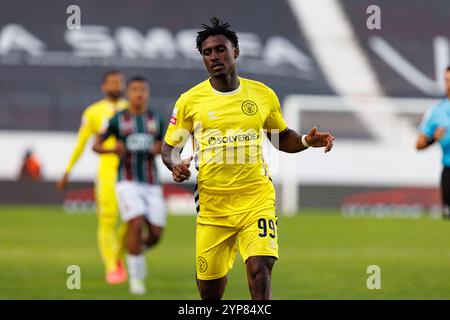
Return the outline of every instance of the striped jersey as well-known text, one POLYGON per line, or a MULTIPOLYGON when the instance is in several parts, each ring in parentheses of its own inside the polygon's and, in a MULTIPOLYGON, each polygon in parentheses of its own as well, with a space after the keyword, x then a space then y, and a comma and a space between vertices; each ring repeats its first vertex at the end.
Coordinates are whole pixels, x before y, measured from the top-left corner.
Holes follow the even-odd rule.
POLYGON ((132 181, 151 184, 159 184, 154 156, 150 152, 155 141, 161 141, 163 133, 163 125, 160 117, 156 114, 147 109, 142 115, 134 115, 128 109, 118 113, 110 119, 107 127, 101 135, 104 139, 109 136, 115 136, 118 141, 122 141, 125 145, 126 151, 121 157, 118 170, 118 181, 132 181))

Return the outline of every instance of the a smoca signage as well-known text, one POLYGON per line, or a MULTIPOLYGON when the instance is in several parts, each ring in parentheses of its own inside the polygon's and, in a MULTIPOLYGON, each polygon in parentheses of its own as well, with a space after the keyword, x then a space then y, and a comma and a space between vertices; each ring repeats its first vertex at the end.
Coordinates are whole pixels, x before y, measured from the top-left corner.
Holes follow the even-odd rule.
MULTIPOLYGON (((62 51, 53 49, 46 43, 45 34, 37 34, 20 24, 8 24, 1 27, 0 32, 0 65, 21 65, 38 66, 87 67, 91 66, 155 68, 174 69, 203 69, 200 53, 195 48, 196 29, 186 29, 175 31, 165 28, 154 27, 142 32, 130 26, 123 26, 111 27, 100 25, 84 25, 79 29, 74 30, 62 29, 60 40, 70 48, 62 51)), ((317 77, 318 72, 311 58, 306 55, 302 50, 286 37, 275 35, 264 38, 254 33, 238 32, 241 54, 240 59, 246 62, 239 65, 241 71, 250 73, 299 78, 311 80, 317 77)))

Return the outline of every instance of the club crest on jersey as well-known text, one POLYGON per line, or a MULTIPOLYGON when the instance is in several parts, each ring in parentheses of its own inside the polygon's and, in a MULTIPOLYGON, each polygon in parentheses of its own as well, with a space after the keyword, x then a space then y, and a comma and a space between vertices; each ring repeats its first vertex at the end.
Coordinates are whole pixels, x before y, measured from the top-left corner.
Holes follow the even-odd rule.
POLYGON ((258 110, 256 103, 250 100, 245 100, 247 101, 244 101, 241 107, 242 110, 244 114, 251 116, 256 114, 258 110))
POLYGON ((215 145, 217 141, 215 137, 210 137, 208 140, 208 144, 211 145, 215 145))
POLYGON ((124 121, 120 123, 121 132, 125 135, 131 133, 133 130, 134 125, 133 124, 131 121, 124 121))
POLYGON ((157 129, 156 127, 156 123, 155 119, 149 119, 147 123, 147 128, 150 133, 153 134, 155 133, 157 129))

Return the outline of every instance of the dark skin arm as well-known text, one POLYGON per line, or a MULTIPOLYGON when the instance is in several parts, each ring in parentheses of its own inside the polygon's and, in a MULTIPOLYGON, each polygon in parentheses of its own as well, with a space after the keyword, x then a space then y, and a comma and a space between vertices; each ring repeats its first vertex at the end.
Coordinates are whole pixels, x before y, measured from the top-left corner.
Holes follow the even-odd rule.
POLYGON ((106 148, 102 146, 103 142, 109 137, 106 137, 101 135, 97 135, 96 139, 92 148, 94 152, 101 154, 110 153, 114 153, 120 156, 121 155, 125 153, 126 149, 124 143, 121 141, 117 141, 115 147, 113 148, 106 148))
MULTIPOLYGON (((111 149, 107 149, 102 147, 102 144, 106 138, 102 138, 99 134, 96 139, 95 143, 93 147, 93 150, 98 153, 115 153, 119 155, 121 155, 125 150, 123 143, 117 142, 116 147, 117 148, 111 149)), ((57 183, 57 188, 60 192, 64 191, 67 185, 69 177, 68 173, 65 173, 63 177, 57 183)))
MULTIPOLYGON (((416 148, 417 150, 421 150, 426 149, 429 145, 428 141, 428 137, 422 133, 420 133, 417 140, 416 144, 416 148)), ((433 137, 435 141, 439 141, 445 134, 445 129, 444 127, 440 127, 436 129, 433 135, 433 137)))
MULTIPOLYGON (((307 149, 303 144, 301 138, 303 137, 293 130, 288 128, 282 132, 276 135, 272 133, 268 133, 267 136, 274 146, 276 148, 281 151, 289 153, 295 153, 300 152, 307 149)), ((333 146, 333 142, 335 138, 328 132, 319 132, 315 126, 306 136, 306 140, 307 144, 311 147, 325 147, 325 153, 329 152, 333 146)))
POLYGON ((162 145, 161 153, 163 162, 170 171, 172 171, 172 176, 175 182, 182 182, 189 179, 191 175, 191 171, 189 170, 190 162, 193 158, 192 156, 186 159, 181 159, 181 156, 180 156, 182 149, 174 147, 164 142, 162 145))
MULTIPOLYGON (((164 142, 162 146, 162 161, 171 172, 175 182, 182 182, 189 179, 191 175, 191 171, 189 169, 191 159, 192 161, 192 156, 186 159, 181 159, 180 154, 182 149, 171 146, 164 142)), ((290 153, 294 153, 302 151, 306 149, 301 140, 301 136, 293 130, 287 129, 276 136, 273 134, 268 134, 269 139, 278 150, 290 153), (279 143, 276 143, 278 137, 279 143)), ((329 132, 318 132, 316 126, 306 135, 306 141, 310 147, 325 147, 325 152, 329 152, 333 146, 334 137, 329 132)))

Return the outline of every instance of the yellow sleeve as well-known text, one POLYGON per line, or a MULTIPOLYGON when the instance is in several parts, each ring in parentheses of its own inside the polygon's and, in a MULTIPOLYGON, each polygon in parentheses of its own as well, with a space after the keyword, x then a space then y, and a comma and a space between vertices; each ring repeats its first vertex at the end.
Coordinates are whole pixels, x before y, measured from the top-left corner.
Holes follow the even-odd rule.
POLYGON ((275 93, 272 89, 269 89, 269 104, 271 108, 271 110, 265 122, 264 127, 266 129, 270 132, 276 130, 280 132, 284 131, 287 127, 287 125, 284 120, 281 111, 280 103, 275 93))
POLYGON ((95 132, 93 127, 92 118, 91 114, 88 109, 83 113, 80 127, 78 133, 76 144, 68 164, 66 168, 66 173, 70 173, 70 172, 82 153, 89 139, 95 132))
POLYGON ((193 119, 189 114, 187 108, 186 102, 182 96, 180 96, 176 103, 171 116, 169 122, 165 137, 165 142, 170 145, 174 147, 182 148, 191 134, 193 129, 193 119))
POLYGON ((120 107, 119 111, 121 111, 127 108, 128 108, 128 100, 122 99, 121 99, 119 103, 119 107, 120 107))

